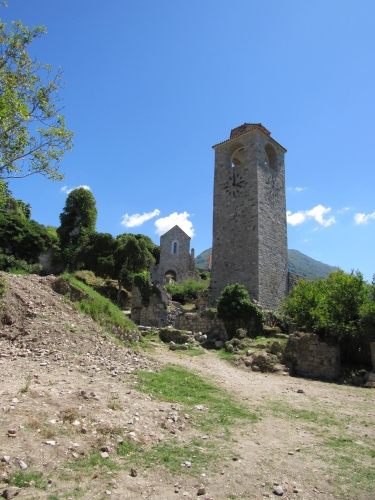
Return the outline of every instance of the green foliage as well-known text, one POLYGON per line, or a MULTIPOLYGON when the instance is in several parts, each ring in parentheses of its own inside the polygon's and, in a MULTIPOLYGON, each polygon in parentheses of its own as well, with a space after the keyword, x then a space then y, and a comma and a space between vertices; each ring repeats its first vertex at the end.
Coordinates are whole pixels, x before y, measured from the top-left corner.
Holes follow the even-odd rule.
POLYGON ((38 256, 45 252, 53 246, 55 242, 45 227, 32 220, 28 220, 23 216, 9 212, 4 213, 0 213, 0 253, 14 257, 18 260, 24 260, 28 263, 34 263, 38 260, 38 256))
POLYGON ((139 290, 141 294, 143 304, 147 306, 149 303, 151 296, 156 293, 160 296, 160 292, 157 287, 150 284, 150 271, 142 271, 142 272, 134 275, 134 284, 139 290))
POLYGON ((262 328, 264 321, 264 317, 263 312, 259 309, 250 301, 248 293, 244 285, 236 283, 227 286, 222 291, 217 301, 217 307, 218 317, 223 320, 228 334, 229 338, 233 338, 239 328, 245 328, 250 335, 254 336, 258 335, 262 328))
POLYGON ((67 281, 77 288, 83 291, 87 295, 82 300, 76 303, 77 308, 82 312, 91 316, 95 321, 104 326, 108 327, 111 331, 124 332, 131 330, 137 330, 137 328, 132 321, 129 320, 119 308, 108 299, 104 297, 85 284, 80 281, 70 274, 65 273, 60 277, 67 281))
POLYGON ((57 230, 63 249, 73 238, 73 241, 77 241, 84 234, 89 234, 95 231, 97 216, 96 201, 90 190, 81 187, 73 190, 68 194, 63 212, 60 215, 60 226, 57 230), (70 234, 77 232, 77 234, 70 234))
POLYGON ((62 72, 61 68, 55 76, 51 76, 51 67, 47 64, 43 65, 30 57, 27 51, 31 43, 47 32, 44 26, 34 27, 30 30, 18 21, 12 23, 12 27, 8 31, 5 23, 0 23, 0 119, 1 123, 0 146, 0 179, 21 178, 37 173, 53 180, 59 180, 64 177, 58 172, 60 162, 66 150, 71 150, 73 133, 65 128, 64 116, 59 113, 59 92, 62 87, 61 82, 62 72))
POLYGON ((43 472, 32 472, 21 470, 16 472, 15 472, 9 477, 7 481, 9 485, 14 486, 21 488, 32 486, 30 484, 33 480, 35 488, 41 489, 45 489, 47 485, 47 481, 43 477, 43 472))
POLYGON ((91 191, 84 188, 76 188, 68 194, 63 212, 60 215, 60 227, 56 229, 60 242, 60 251, 55 252, 55 261, 60 263, 69 270, 76 270, 83 266, 81 253, 95 229, 97 217, 96 201, 91 191))
POLYGON ((14 274, 39 274, 42 270, 42 265, 38 263, 33 264, 29 264, 24 260, 20 260, 15 258, 14 256, 0 253, 0 270, 14 274))
POLYGON ((284 302, 281 309, 292 321, 336 342, 340 345, 342 357, 344 361, 358 362, 359 359, 369 363, 369 342, 375 339, 375 304, 374 281, 371 286, 365 282, 360 272, 346 274, 341 269, 330 274, 328 278, 312 282, 300 280, 295 288, 289 293, 284 302))
POLYGON ((174 283, 170 284, 166 284, 165 287, 170 295, 172 296, 172 300, 185 304, 192 301, 197 300, 198 292, 202 290, 206 290, 208 286, 208 282, 206 281, 186 280, 184 284, 174 283))

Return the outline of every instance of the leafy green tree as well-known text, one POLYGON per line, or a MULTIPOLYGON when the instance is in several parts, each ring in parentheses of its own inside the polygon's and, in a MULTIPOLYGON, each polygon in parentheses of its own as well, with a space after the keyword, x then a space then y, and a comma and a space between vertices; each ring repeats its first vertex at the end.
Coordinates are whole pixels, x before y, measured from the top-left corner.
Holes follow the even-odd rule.
POLYGON ((149 238, 142 235, 122 234, 117 237, 118 246, 114 256, 116 265, 115 266, 115 273, 120 285, 128 289, 130 288, 133 282, 134 276, 136 274, 149 269, 154 264, 155 260, 149 242, 149 238))
POLYGON ((23 260, 30 264, 37 263, 39 255, 45 252, 53 246, 54 241, 45 227, 32 220, 29 220, 17 213, 8 212, 0 214, 0 253, 6 255, 10 255, 20 260, 23 260))
POLYGON ((51 180, 61 180, 64 176, 59 173, 59 166, 65 151, 72 149, 72 141, 73 133, 66 129, 64 117, 60 112, 58 105, 60 100, 59 93, 61 86, 62 71, 60 68, 55 75, 51 75, 51 68, 48 64, 44 65, 29 57, 28 48, 33 41, 46 33, 45 27, 40 26, 30 29, 18 21, 13 23, 8 31, 6 25, 0 21, 0 179, 21 178, 34 174, 40 174, 51 180))
POLYGON ((250 301, 248 293, 244 285, 236 283, 227 286, 223 289, 217 301, 217 306, 218 316, 224 322, 229 338, 233 338, 240 327, 246 329, 249 335, 255 336, 261 332, 264 321, 264 316, 262 311, 254 304, 250 301))
POLYGON ((96 276, 104 278, 110 278, 114 279, 115 271, 115 260, 114 256, 118 247, 118 243, 112 235, 107 233, 94 233, 90 235, 88 240, 80 252, 80 259, 83 263, 84 268, 94 272, 96 276))
POLYGON ((57 230, 58 235, 59 235, 62 247, 66 246, 72 240, 77 241, 84 235, 88 235, 96 231, 95 230, 97 216, 96 201, 92 193, 88 189, 82 188, 76 188, 68 194, 63 212, 60 215, 60 226, 57 230))
POLYGON ((289 293, 280 309, 293 321, 317 333, 326 338, 339 344, 342 358, 344 362, 362 362, 369 363, 369 342, 375 339, 375 283, 369 284, 363 279, 363 275, 359 272, 348 274, 341 270, 332 273, 325 279, 319 279, 313 282, 300 280, 295 288, 289 293))

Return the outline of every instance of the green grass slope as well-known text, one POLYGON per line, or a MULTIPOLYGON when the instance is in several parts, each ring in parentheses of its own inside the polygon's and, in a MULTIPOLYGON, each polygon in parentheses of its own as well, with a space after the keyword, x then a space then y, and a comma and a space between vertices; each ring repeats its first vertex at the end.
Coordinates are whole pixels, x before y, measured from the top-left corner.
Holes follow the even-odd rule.
MULTIPOLYGON (((288 269, 292 272, 310 279, 317 278, 326 278, 331 271, 337 270, 337 267, 331 266, 315 260, 296 250, 288 250, 288 269)), ((208 256, 211 254, 211 247, 197 256, 195 260, 197 269, 206 269, 208 256)))

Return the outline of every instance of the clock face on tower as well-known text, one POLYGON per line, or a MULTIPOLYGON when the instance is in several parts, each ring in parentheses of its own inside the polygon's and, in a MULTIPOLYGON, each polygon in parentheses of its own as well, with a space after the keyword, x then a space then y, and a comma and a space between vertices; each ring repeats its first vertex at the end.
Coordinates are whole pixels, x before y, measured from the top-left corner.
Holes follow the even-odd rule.
POLYGON ((235 174, 237 173, 233 170, 228 180, 223 184, 223 188, 226 194, 228 194, 232 197, 235 197, 241 194, 241 190, 244 186, 245 181, 243 179, 241 175, 235 174))

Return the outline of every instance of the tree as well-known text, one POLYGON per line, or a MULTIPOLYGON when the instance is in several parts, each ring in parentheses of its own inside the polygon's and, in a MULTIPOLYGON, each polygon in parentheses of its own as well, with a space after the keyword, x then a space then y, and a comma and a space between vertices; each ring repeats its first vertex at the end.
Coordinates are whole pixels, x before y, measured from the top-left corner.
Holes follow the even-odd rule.
POLYGON ((57 228, 57 232, 60 242, 60 250, 55 253, 54 258, 54 262, 63 266, 72 271, 82 268, 83 264, 82 259, 83 257, 82 252, 90 237, 95 231, 97 216, 96 201, 91 191, 83 188, 78 188, 71 191, 68 196, 63 211, 60 215, 60 227, 57 228))
POLYGON ((218 317, 223 320, 230 339, 235 336, 237 329, 244 328, 254 336, 261 332, 264 321, 264 316, 261 310, 254 304, 250 301, 248 293, 244 285, 236 283, 227 286, 223 289, 217 301, 217 305, 218 317))
POLYGON ((322 337, 339 344, 343 361, 354 362, 369 362, 369 342, 375 340, 375 283, 369 284, 363 279, 363 275, 359 272, 348 274, 341 270, 332 273, 325 279, 319 279, 313 282, 302 280, 291 290, 282 305, 281 309, 292 321, 317 333, 322 337))
POLYGON ((69 193, 63 211, 60 215, 60 226, 57 231, 60 238, 62 247, 68 245, 71 240, 77 241, 81 237, 86 234, 87 235, 95 231, 97 216, 96 201, 91 191, 84 188, 76 188, 69 193))
POLYGON ((64 177, 59 172, 59 166, 65 151, 72 149, 72 141, 73 133, 66 129, 64 117, 60 112, 58 105, 59 101, 59 92, 62 87, 62 69, 58 70, 55 76, 51 76, 51 68, 48 64, 44 65, 30 58, 27 50, 32 41, 46 33, 46 28, 42 26, 34 27, 30 30, 19 21, 13 23, 8 33, 5 24, 0 21, 0 179, 21 178, 34 174, 40 174, 51 180, 60 180, 64 177))
POLYGON ((35 221, 26 219, 24 216, 17 213, 7 212, 0 214, 0 254, 9 255, 14 257, 19 260, 23 260, 30 264, 37 262, 39 256, 50 248, 56 243, 53 237, 46 228, 35 221))

